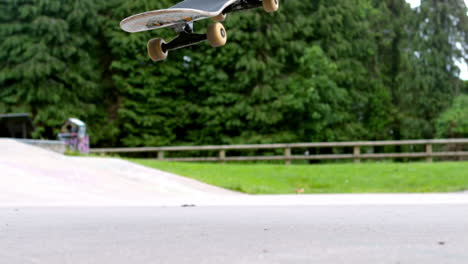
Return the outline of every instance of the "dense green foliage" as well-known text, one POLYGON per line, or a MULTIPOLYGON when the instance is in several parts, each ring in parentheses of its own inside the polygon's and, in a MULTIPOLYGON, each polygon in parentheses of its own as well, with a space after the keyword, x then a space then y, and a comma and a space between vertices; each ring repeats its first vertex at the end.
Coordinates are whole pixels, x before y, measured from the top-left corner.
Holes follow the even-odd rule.
POLYGON ((41 0, 35 1, 20 0, 16 1, 2 1, 0 5, 0 35, 1 40, 0 45, 0 112, 17 112, 22 111, 31 112, 39 129, 37 133, 52 136, 52 128, 58 128, 65 119, 71 115, 82 116, 91 121, 98 120, 99 102, 102 96, 102 87, 100 83, 99 64, 96 58, 99 44, 96 38, 99 21, 97 14, 95 1, 55 1, 41 0))
POLYGON ((132 161, 146 166, 178 174, 224 188, 251 194, 293 194, 299 189, 303 189, 304 193, 409 193, 432 192, 454 192, 468 190, 468 162, 422 163, 408 163, 404 164, 392 163, 342 164, 309 166, 303 165, 293 165, 289 166, 265 164, 258 165, 206 164, 188 163, 160 162, 154 160, 134 159, 132 161))
POLYGON ((411 129, 409 134, 419 137, 431 137, 435 133, 434 123, 441 111, 449 106, 455 95, 460 94, 463 84, 458 78, 459 70, 454 61, 459 59, 467 61, 468 57, 468 23, 467 10, 464 0, 451 0, 441 1, 427 0, 421 2, 420 13, 416 18, 417 34, 412 41, 414 55, 412 59, 412 69, 408 72, 414 81, 408 82, 408 90, 406 97, 408 108, 411 112, 405 126, 411 129), (418 135, 416 131, 421 131, 418 135))
MULTIPOLYGON (((463 135, 446 132, 443 127, 450 113, 438 118, 450 105, 454 98, 468 92, 460 80, 453 60, 468 60, 468 33, 467 10, 463 0, 436 1, 423 0, 420 9, 412 10, 404 0, 318 0, 314 1, 282 0, 281 11, 268 15, 260 9, 229 15, 225 24, 230 39, 225 47, 214 49, 205 44, 171 52, 167 61, 152 63, 146 55, 146 41, 155 36, 171 39, 175 34, 169 29, 133 34, 124 33, 118 26, 121 19, 135 13, 172 6, 178 0, 112 0, 103 2, 94 0, 55 1, 51 0, 6 0, 0 4, 0 112, 32 112, 37 129, 36 137, 52 139, 66 117, 76 116, 89 124, 93 146, 144 146, 192 144, 213 144, 392 139, 463 135)), ((203 33, 210 20, 196 23, 195 28, 203 33)))
POLYGON ((468 138, 468 95, 461 95, 455 99, 453 105, 441 114, 436 123, 437 132, 439 137, 459 137, 468 138))

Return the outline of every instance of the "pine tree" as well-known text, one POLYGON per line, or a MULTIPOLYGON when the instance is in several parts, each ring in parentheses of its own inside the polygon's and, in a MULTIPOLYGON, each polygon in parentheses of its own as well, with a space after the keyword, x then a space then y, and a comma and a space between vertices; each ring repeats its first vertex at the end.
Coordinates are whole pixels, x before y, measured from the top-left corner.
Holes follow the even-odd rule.
POLYGON ((312 16, 316 21, 313 27, 317 32, 316 38, 327 55, 338 67, 338 74, 335 80, 339 86, 347 89, 350 95, 349 99, 353 106, 348 110, 353 116, 355 132, 346 139, 351 140, 364 138, 369 139, 384 139, 388 133, 388 111, 386 106, 390 104, 390 96, 384 88, 378 69, 378 46, 375 40, 378 33, 374 27, 375 20, 379 18, 378 10, 373 6, 371 1, 363 0, 341 1, 318 1, 318 12, 312 16))
POLYGON ((184 76, 183 54, 178 52, 171 53, 171 62, 154 63, 149 60, 146 50, 146 44, 149 39, 157 36, 166 38, 172 35, 170 29, 132 34, 126 33, 119 28, 119 22, 124 18, 133 14, 145 11, 167 8, 175 1, 124 1, 118 0, 113 2, 112 7, 103 26, 105 39, 109 48, 109 53, 112 59, 108 73, 113 85, 114 100, 115 124, 118 128, 118 140, 113 144, 126 146, 161 145, 177 144, 178 132, 188 129, 187 124, 190 112, 185 109, 191 105, 186 101, 184 88, 190 82, 184 76))
POLYGON ((454 60, 468 60, 468 26, 467 9, 463 0, 423 0, 419 9, 417 19, 412 51, 414 68, 408 72, 413 80, 408 86, 405 95, 406 104, 411 111, 411 115, 403 126, 407 128, 405 133, 414 137, 432 138, 435 134, 435 119, 444 109, 448 107, 455 95, 460 93, 462 88, 459 79, 459 70, 454 60))
POLYGON ((26 0, 0 1, 0 74, 0 112, 31 112, 38 130, 36 136, 48 138, 55 138, 57 130, 66 119, 73 116, 87 120, 91 120, 98 115, 97 111, 101 97, 97 56, 98 43, 95 36, 99 27, 97 11, 95 1, 89 0, 67 0, 63 1, 43 0, 30 1, 26 0))
MULTIPOLYGON (((359 138, 365 129, 354 109, 357 104, 353 103, 357 85, 346 83, 344 73, 351 75, 364 83, 370 75, 365 66, 362 72, 356 72, 355 65, 348 65, 349 57, 353 56, 356 64, 366 65, 368 47, 356 42, 356 37, 363 42, 371 40, 364 33, 368 31, 367 19, 361 8, 368 6, 366 1, 359 1, 349 4, 338 1, 331 3, 327 1, 308 2, 300 1, 289 1, 283 5, 281 11, 273 15, 264 14, 262 10, 255 12, 249 12, 230 17, 226 25, 230 37, 228 45, 219 51, 210 49, 203 51, 203 55, 191 54, 192 60, 189 77, 198 89, 189 89, 198 103, 198 130, 204 131, 200 137, 212 143, 254 143, 323 140, 347 140, 359 138), (347 21, 335 21, 348 13, 353 13, 347 21), (341 38, 341 46, 337 47, 332 37, 341 38), (324 39, 334 33, 335 28, 340 32, 328 39, 324 39), (337 15, 333 8, 342 12, 337 15), (363 27, 356 29, 357 24, 363 27)), ((192 141, 199 136, 191 136, 192 141)))
MULTIPOLYGON (((91 0, 59 1, 42 0, 34 1, 19 0, 0 2, 0 112, 29 111, 33 113, 41 137, 55 138, 54 131, 67 117, 76 116, 85 120, 90 126, 95 146, 122 146, 253 143, 416 138, 434 133, 435 117, 450 103, 454 94, 462 91, 453 63, 454 59, 466 59, 466 17, 454 8, 460 1, 425 1, 417 12, 411 11, 404 0, 326 0, 311 1, 284 0, 279 12, 270 15, 260 9, 228 15, 225 26, 229 34, 226 47, 215 49, 203 44, 172 52, 166 62, 153 63, 146 55, 146 41, 157 36, 169 40, 177 34, 169 29, 132 34, 121 31, 118 24, 122 19, 135 13, 169 7, 178 0, 150 1, 113 0, 100 3, 91 0)), ((195 23, 196 32, 203 33, 210 20, 195 23)))
POLYGON ((402 127, 407 114, 407 107, 404 103, 405 92, 404 87, 415 80, 405 74, 412 68, 409 58, 411 55, 411 39, 414 32, 411 24, 416 14, 405 0, 391 0, 381 1, 377 0, 373 3, 379 11, 379 16, 374 21, 374 26, 376 33, 376 42, 379 46, 377 61, 377 72, 383 83, 384 88, 390 97, 388 102, 385 106, 388 114, 387 135, 389 139, 399 140, 403 139, 402 130, 406 130, 402 127))

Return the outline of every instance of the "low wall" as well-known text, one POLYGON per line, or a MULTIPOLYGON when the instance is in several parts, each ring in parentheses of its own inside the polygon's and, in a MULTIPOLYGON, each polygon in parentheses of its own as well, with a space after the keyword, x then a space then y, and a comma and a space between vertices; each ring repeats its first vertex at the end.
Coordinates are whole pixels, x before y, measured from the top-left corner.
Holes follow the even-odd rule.
POLYGON ((19 142, 35 146, 52 151, 62 154, 64 154, 66 150, 66 146, 64 142, 60 141, 50 140, 41 140, 21 139, 15 139, 19 142))

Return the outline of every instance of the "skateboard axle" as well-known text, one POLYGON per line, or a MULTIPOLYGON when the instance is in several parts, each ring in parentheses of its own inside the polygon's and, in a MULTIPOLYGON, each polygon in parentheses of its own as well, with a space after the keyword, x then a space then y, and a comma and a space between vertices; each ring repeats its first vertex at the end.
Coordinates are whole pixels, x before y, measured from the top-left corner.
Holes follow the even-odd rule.
POLYGON ((200 34, 181 32, 177 37, 168 43, 162 45, 164 52, 166 51, 178 49, 194 45, 204 41, 208 39, 206 34, 200 34))

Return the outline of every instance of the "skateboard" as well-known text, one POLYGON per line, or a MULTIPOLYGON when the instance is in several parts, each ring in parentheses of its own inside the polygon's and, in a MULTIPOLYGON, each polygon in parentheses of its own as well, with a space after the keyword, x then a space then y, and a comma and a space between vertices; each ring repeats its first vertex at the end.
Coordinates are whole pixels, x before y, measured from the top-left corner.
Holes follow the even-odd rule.
POLYGON ((166 43, 164 39, 160 38, 151 39, 147 44, 148 54, 153 61, 161 61, 166 59, 169 51, 194 45, 206 41, 213 47, 220 47, 225 45, 227 41, 227 33, 222 23, 226 18, 227 14, 244 10, 262 7, 267 12, 274 12, 278 10, 279 6, 279 0, 185 0, 167 9, 151 11, 138 14, 128 17, 121 21, 120 26, 124 31, 133 33, 168 27, 173 29, 177 33, 177 37, 166 43), (194 32, 194 22, 211 17, 214 23, 208 26, 206 34, 198 34, 194 32))

